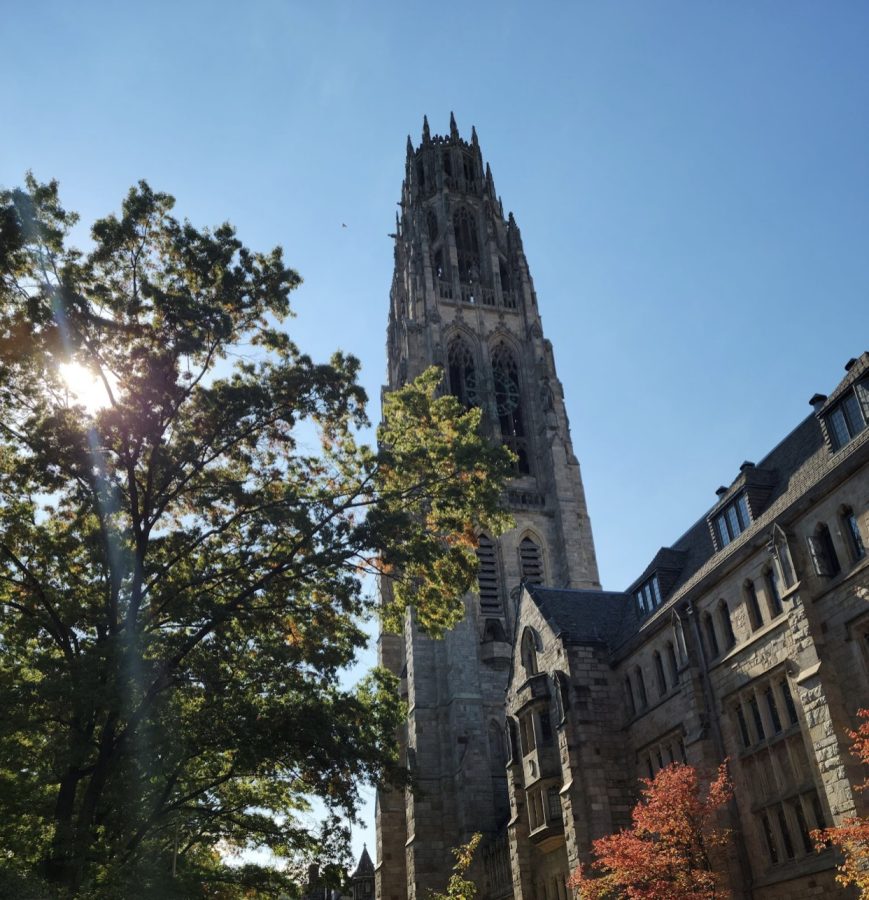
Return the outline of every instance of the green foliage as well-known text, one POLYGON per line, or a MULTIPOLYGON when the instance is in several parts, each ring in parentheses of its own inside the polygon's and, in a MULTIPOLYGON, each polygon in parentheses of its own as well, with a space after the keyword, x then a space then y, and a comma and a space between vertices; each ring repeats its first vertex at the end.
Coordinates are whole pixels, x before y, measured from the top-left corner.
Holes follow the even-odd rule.
POLYGON ((431 900, 475 900, 477 893, 476 885, 466 877, 468 871, 473 861, 473 857, 482 839, 482 834, 478 832, 472 835, 471 839, 465 844, 453 849, 453 853, 456 858, 456 862, 453 867, 453 873, 450 878, 445 893, 430 891, 431 900))
POLYGON ((436 633, 457 620, 474 573, 473 530, 505 525, 497 506, 508 454, 488 448, 478 433, 478 413, 463 413, 453 398, 438 397, 434 372, 388 398, 379 453, 357 443, 353 435, 366 421, 356 359, 338 352, 326 365, 303 354, 279 327, 300 277, 284 265, 280 248, 263 255, 244 248, 229 225, 203 231, 172 217, 173 199, 142 182, 127 195, 120 214, 95 222, 87 255, 65 246, 76 217, 61 207, 56 184, 41 185, 29 177, 25 188, 0 195, 0 699, 0 878, 52 889, 58 896, 257 897, 292 889, 291 873, 223 863, 226 853, 260 845, 289 862, 323 848, 297 816, 316 795, 338 814, 353 814, 359 783, 399 775, 393 736, 402 716, 392 676, 378 671, 352 691, 338 679, 366 641, 359 620, 372 611, 360 581, 368 570, 384 572, 396 587, 385 611, 390 623, 413 601, 423 625, 436 633), (71 393, 60 368, 71 362, 92 373, 103 387, 105 405, 93 413, 71 393), (305 452, 297 440, 305 422, 321 436, 321 452, 305 452))

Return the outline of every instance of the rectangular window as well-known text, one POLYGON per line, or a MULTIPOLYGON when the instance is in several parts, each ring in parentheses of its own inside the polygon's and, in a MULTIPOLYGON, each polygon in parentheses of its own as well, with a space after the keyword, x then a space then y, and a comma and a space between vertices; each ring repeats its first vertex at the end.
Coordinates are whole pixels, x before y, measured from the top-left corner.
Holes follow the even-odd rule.
POLYGON ((658 575, 654 575, 636 589, 635 596, 638 612, 642 615, 650 613, 662 604, 662 596, 657 576, 658 575))
POLYGON ((772 684, 764 692, 771 723, 773 727, 773 731, 776 735, 782 731, 782 726, 775 700, 772 684))
POLYGON ((778 863, 778 853, 768 816, 764 813, 761 817, 761 823, 764 834, 770 860, 772 864, 778 863))
POLYGON ((716 516, 716 530, 720 540, 721 549, 726 546, 740 534, 749 527, 751 520, 746 494, 742 493, 716 516))
POLYGON ((851 509, 846 509, 842 516, 842 522, 852 557, 855 562, 864 557, 866 552, 859 526, 857 519, 854 513, 851 509))
POLYGON ((763 741, 766 737, 760 712, 756 696, 753 693, 748 701, 751 712, 757 738, 758 741, 763 741))
POLYGON ((796 725, 798 722, 798 717, 792 694, 789 687, 789 683, 785 677, 779 680, 779 686, 781 690, 791 725, 796 725))
MULTIPOLYGON (((838 450, 849 442, 866 427, 866 413, 857 398, 857 393, 850 391, 827 415, 827 423, 834 451, 838 450)), ((865 384, 859 384, 856 389, 864 396, 867 392, 865 384)))

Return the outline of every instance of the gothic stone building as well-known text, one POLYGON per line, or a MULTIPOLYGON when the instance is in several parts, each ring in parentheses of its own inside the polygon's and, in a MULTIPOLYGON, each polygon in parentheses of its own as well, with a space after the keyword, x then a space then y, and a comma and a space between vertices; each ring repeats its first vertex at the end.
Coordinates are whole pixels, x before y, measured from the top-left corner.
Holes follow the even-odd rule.
POLYGON ((845 732, 859 703, 869 704, 864 654, 869 621, 864 543, 869 490, 866 471, 869 357, 862 356, 830 398, 814 398, 819 409, 761 463, 745 466, 711 511, 672 547, 662 549, 628 593, 600 591, 590 523, 550 344, 545 338, 520 233, 512 214, 506 218, 474 131, 465 142, 451 117, 449 137, 431 136, 426 120, 418 148, 409 139, 396 236, 388 331, 388 391, 435 364, 444 367, 445 387, 468 405, 480 405, 489 436, 513 448, 518 462, 506 496, 516 527, 499 538, 479 535, 479 592, 465 598, 466 618, 441 641, 422 634, 408 609, 402 633, 379 636, 379 661, 399 675, 409 715, 399 740, 416 788, 378 793, 376 895, 383 900, 420 900, 446 884, 453 861, 451 850, 479 830, 485 835, 473 876, 484 898, 564 899, 567 872, 588 855, 590 841, 627 823, 640 777, 677 758, 708 768, 730 755, 738 794, 730 812, 737 837, 724 865, 735 896, 797 896, 831 884, 832 854, 811 855, 804 840, 806 829, 847 815, 857 803, 845 732))
POLYGON ((717 864, 726 875, 731 897, 804 898, 845 893, 834 884, 834 853, 815 853, 809 831, 867 811, 867 797, 853 790, 863 777, 848 750, 858 708, 869 707, 869 409, 869 352, 848 363, 846 376, 829 397, 813 397, 814 412, 757 464, 744 462, 731 486, 719 488, 717 503, 672 546, 662 548, 626 593, 524 586, 520 601, 507 699, 508 775, 511 803, 509 831, 515 900, 564 900, 564 880, 579 862, 590 862, 590 842, 629 824, 639 779, 676 760, 710 773, 729 758, 735 796, 724 818, 734 837, 717 864))

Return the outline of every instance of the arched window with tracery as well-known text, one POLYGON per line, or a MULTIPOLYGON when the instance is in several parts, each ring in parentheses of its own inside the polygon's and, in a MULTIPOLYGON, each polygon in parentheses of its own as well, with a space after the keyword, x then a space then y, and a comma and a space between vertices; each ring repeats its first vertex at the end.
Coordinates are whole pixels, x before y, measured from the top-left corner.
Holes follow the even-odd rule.
POLYGON ((506 345, 502 343, 496 346, 492 354, 492 367, 496 406, 503 443, 517 455, 516 467, 519 474, 528 474, 530 469, 518 366, 515 357, 506 345))
POLYGON ((542 584, 544 579, 543 565, 541 549, 531 538, 527 536, 520 542, 519 551, 521 578, 526 584, 542 584))
POLYGON ((453 221, 457 255, 457 260, 460 280, 465 283, 478 282, 480 278, 480 259, 476 220, 472 212, 463 206, 454 214, 453 221))
POLYGON ((496 546, 486 534, 480 534, 478 541, 477 552, 478 564, 478 584, 480 608, 482 613, 498 615, 502 614, 502 605, 496 546))
POLYGON ((450 393, 459 399, 462 404, 467 408, 479 405, 479 399, 473 354, 467 344, 462 338, 456 337, 449 344, 447 356, 447 373, 450 393))

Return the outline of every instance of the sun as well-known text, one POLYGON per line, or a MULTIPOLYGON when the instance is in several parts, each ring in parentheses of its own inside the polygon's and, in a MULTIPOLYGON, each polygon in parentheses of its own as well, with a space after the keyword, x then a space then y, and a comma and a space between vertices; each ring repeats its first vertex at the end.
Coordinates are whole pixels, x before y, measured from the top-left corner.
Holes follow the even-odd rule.
POLYGON ((67 362, 59 365, 59 372, 69 395, 70 401, 81 405, 92 414, 109 404, 109 395, 102 381, 83 365, 75 362, 67 362))

